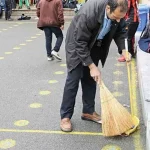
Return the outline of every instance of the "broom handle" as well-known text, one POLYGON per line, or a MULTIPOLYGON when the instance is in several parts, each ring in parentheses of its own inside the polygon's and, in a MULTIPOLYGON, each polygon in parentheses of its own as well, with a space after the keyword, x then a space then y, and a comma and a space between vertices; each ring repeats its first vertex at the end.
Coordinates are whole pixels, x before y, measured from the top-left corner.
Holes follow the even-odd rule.
MULTIPOLYGON (((132 98, 132 94, 131 83, 130 70, 130 62, 127 62, 127 70, 128 78, 129 90, 130 102, 132 98)), ((126 53, 128 53, 128 43, 126 38, 125 40, 125 45, 126 53)), ((131 105, 131 113, 133 116, 133 111, 132 113, 133 108, 132 107, 134 106, 131 105)))

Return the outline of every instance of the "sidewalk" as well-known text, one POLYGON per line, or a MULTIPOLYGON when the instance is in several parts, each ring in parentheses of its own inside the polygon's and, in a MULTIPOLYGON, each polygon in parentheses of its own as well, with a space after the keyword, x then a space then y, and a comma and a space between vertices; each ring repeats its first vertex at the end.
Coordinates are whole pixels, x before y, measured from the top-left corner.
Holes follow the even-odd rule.
MULTIPOLYGON (((138 71, 139 85, 140 92, 141 98, 142 107, 143 113, 144 123, 147 128, 146 131, 147 129, 147 138, 146 136, 147 142, 146 140, 147 146, 147 150, 150 150, 150 60, 149 62, 150 58, 150 54, 143 52, 137 45, 137 67, 138 71)), ((137 32, 136 35, 136 44, 137 42, 138 41, 140 36, 140 32, 137 32)))

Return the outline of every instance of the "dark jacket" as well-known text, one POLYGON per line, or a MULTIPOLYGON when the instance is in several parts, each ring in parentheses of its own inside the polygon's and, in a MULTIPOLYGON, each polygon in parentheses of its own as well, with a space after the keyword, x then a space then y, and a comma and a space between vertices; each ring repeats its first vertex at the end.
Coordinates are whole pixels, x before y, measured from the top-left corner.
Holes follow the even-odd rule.
POLYGON ((40 0, 37 6, 37 17, 39 17, 39 18, 38 22, 37 27, 42 29, 44 27, 50 27, 48 26, 57 27, 61 27, 59 26, 64 25, 64 18, 63 11, 62 0, 40 0))
MULTIPOLYGON (((102 28, 105 11, 106 6, 107 4, 107 0, 88 0, 81 8, 72 21, 69 28, 67 32, 66 41, 66 54, 67 66, 69 71, 75 68, 81 61, 84 66, 88 66, 89 64, 93 63, 93 61, 90 55, 93 47, 96 41, 100 31, 102 28)), ((101 45, 100 51, 103 51, 102 52, 100 57, 103 67, 106 60, 111 42, 114 37, 114 39, 118 47, 118 49, 125 49, 124 39, 125 37, 125 23, 124 19, 122 19, 119 24, 115 21, 112 22, 111 29, 105 36, 102 42, 102 47, 101 45)))

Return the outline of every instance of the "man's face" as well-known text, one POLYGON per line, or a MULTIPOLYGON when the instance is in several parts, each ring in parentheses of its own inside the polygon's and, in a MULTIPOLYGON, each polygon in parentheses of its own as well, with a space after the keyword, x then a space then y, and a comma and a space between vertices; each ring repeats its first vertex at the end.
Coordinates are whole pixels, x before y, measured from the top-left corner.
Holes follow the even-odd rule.
POLYGON ((108 18, 112 20, 117 20, 115 21, 120 22, 120 20, 122 17, 123 19, 126 14, 126 12, 120 12, 120 7, 117 7, 114 11, 110 13, 110 6, 107 5, 106 8, 106 13, 108 18))

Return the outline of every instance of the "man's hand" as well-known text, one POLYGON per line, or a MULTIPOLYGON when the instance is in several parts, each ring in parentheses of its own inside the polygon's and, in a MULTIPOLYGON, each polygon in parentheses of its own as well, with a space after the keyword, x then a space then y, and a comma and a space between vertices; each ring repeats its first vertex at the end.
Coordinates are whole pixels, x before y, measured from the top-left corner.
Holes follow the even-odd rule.
POLYGON ((63 30, 64 30, 64 25, 61 25, 60 29, 63 30))
POLYGON ((125 59, 127 62, 131 61, 131 54, 126 50, 122 50, 122 54, 125 58, 125 59))
POLYGON ((93 63, 90 65, 89 64, 90 73, 91 77, 99 84, 100 84, 101 78, 101 74, 97 66, 93 63))

